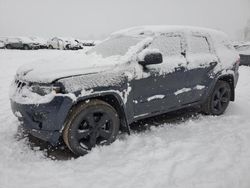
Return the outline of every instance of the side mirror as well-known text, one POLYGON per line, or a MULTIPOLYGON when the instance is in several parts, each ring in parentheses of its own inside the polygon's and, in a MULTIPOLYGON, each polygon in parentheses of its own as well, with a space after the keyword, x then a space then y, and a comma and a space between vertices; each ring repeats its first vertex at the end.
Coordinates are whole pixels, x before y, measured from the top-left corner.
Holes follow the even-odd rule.
POLYGON ((163 62, 163 58, 161 53, 155 52, 156 53, 152 53, 145 55, 144 59, 141 61, 139 61, 139 64, 143 66, 145 66, 153 64, 159 64, 163 62))

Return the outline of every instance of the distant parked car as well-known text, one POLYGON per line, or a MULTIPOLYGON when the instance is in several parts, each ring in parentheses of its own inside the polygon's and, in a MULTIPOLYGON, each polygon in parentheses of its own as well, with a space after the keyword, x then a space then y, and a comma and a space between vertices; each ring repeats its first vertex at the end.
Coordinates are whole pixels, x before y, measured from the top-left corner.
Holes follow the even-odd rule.
POLYGON ((35 42, 33 43, 38 43, 39 49, 44 49, 48 48, 47 44, 47 40, 44 39, 39 37, 30 37, 31 40, 35 42))
POLYGON ((83 49, 83 47, 82 47, 80 42, 78 40, 71 38, 66 38, 68 39, 64 39, 65 44, 66 42, 65 48, 68 49, 74 50, 83 49))
POLYGON ((47 43, 49 49, 54 49, 69 50, 73 50, 82 49, 81 45, 80 45, 79 41, 73 38, 56 37, 55 37, 48 41, 48 45, 47 43))
POLYGON ((239 52, 240 56, 240 65, 245 65, 250 66, 250 42, 241 42, 243 43, 239 43, 234 45, 235 49, 239 52))
POLYGON ((5 42, 2 40, 0 40, 0 49, 4 49, 5 47, 5 42))
POLYGON ((224 113, 230 101, 235 101, 235 88, 238 78, 239 55, 230 43, 228 38, 224 33, 209 29, 178 26, 142 26, 113 33, 110 37, 88 51, 86 55, 82 54, 77 54, 67 59, 60 58, 45 62, 29 64, 19 68, 10 91, 11 106, 14 114, 19 118, 22 127, 27 133, 56 145, 63 140, 69 149, 77 155, 84 155, 95 146, 111 144, 116 138, 121 129, 129 131, 129 124, 138 120, 195 105, 200 105, 203 113, 214 115, 220 115, 224 113))
POLYGON ((57 37, 54 37, 48 41, 47 44, 48 48, 51 49, 61 49, 61 50, 65 49, 65 44, 63 40, 61 38, 57 37))
POLYGON ((24 37, 16 37, 14 38, 7 38, 6 41, 6 48, 9 49, 25 49, 23 50, 37 49, 39 48, 39 44, 36 42, 28 38, 24 37))
POLYGON ((92 47, 96 45, 95 42, 96 41, 86 40, 78 40, 80 44, 82 47, 82 48, 87 47, 92 47))

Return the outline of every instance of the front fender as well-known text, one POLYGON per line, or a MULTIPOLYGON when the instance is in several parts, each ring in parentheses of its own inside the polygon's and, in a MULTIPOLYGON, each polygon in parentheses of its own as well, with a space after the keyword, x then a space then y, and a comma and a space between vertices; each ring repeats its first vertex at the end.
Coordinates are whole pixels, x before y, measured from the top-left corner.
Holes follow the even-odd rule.
POLYGON ((80 102, 85 101, 96 98, 103 97, 110 95, 114 96, 122 107, 126 106, 124 104, 124 102, 120 93, 122 92, 108 91, 99 92, 101 91, 97 92, 96 93, 94 92, 90 94, 82 96, 81 95, 77 97, 76 101, 75 102, 75 103, 79 103, 80 102))

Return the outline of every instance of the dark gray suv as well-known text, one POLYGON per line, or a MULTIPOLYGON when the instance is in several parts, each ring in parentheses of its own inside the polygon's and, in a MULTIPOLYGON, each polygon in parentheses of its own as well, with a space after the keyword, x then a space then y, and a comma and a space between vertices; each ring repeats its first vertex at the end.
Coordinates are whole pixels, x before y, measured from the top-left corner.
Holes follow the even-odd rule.
POLYGON ((234 101, 235 95, 235 88, 238 78, 239 56, 225 35, 221 32, 202 28, 175 26, 143 26, 128 29, 113 33, 110 37, 91 49, 87 54, 78 53, 74 56, 58 58, 58 63, 54 59, 50 62, 35 63, 19 68, 11 88, 10 96, 13 113, 18 117, 24 130, 36 137, 48 141, 53 144, 57 144, 61 138, 72 152, 78 155, 83 155, 97 145, 104 145, 112 143, 121 129, 129 130, 129 125, 134 121, 195 105, 200 105, 203 113, 213 115, 221 115, 226 109, 230 101, 234 101))
POLYGON ((38 49, 39 47, 39 43, 36 42, 28 38, 22 37, 19 37, 15 38, 10 38, 6 39, 6 46, 4 46, 8 49, 21 49, 25 50, 38 49))

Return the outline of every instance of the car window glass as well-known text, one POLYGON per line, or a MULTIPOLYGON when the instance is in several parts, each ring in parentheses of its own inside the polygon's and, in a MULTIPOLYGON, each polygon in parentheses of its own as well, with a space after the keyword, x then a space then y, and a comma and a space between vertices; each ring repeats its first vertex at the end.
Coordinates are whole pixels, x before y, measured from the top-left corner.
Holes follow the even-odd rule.
POLYGON ((114 56, 123 56, 126 54, 130 47, 134 46, 142 40, 142 38, 137 38, 129 36, 116 36, 116 37, 108 39, 109 40, 104 41, 98 45, 89 50, 88 53, 96 53, 102 55, 105 59, 105 57, 114 56))
POLYGON ((19 42, 19 40, 14 38, 15 39, 10 39, 12 38, 8 39, 8 42, 13 42, 11 43, 18 42, 19 42))
POLYGON ((189 45, 189 52, 192 53, 210 53, 210 48, 207 40, 206 37, 200 36, 190 36, 189 45))
POLYGON ((151 49, 156 49, 160 50, 163 56, 172 56, 181 55, 181 37, 179 36, 167 36, 161 35, 156 38, 149 47, 151 49))

